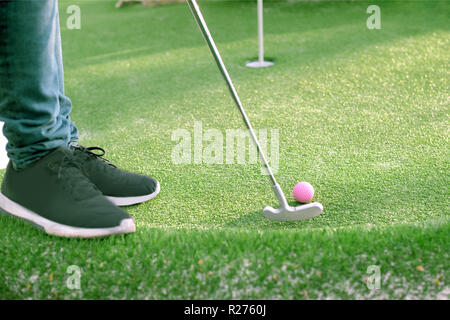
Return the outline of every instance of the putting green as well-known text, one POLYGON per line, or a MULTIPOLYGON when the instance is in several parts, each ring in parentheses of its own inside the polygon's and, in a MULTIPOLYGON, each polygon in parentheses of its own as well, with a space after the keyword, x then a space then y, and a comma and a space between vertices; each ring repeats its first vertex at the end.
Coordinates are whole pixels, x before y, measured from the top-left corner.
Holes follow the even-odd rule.
POLYGON ((257 55, 255 2, 200 2, 202 11, 254 128, 279 131, 279 161, 276 176, 290 202, 295 203, 290 191, 297 181, 309 181, 316 189, 315 201, 323 203, 324 214, 312 220, 284 224, 264 219, 261 212, 265 205, 277 206, 267 178, 261 174, 259 164, 222 163, 194 163, 194 153, 189 164, 175 164, 172 158, 177 142, 171 138, 175 130, 185 130, 194 140, 194 124, 201 123, 203 131, 215 129, 226 137, 227 130, 245 128, 186 4, 148 8, 132 4, 116 10, 113 1, 60 1, 67 96, 73 101, 72 118, 81 131, 81 144, 103 146, 110 161, 125 169, 151 175, 161 181, 161 193, 152 201, 126 209, 136 220, 138 231, 132 235, 87 241, 50 237, 20 221, 0 216, 3 240, 0 244, 0 297, 11 298, 305 298, 448 298, 449 242, 448 62, 450 58, 449 5, 445 2, 423 2, 379 1, 382 17, 382 30, 367 30, 366 25, 368 2, 270 2, 265 4, 265 48, 267 56, 275 58, 275 67, 249 70, 244 63, 257 55), (70 30, 65 27, 66 7, 74 3, 80 6, 82 15, 81 30, 70 30), (75 265, 81 269, 81 291, 67 288, 68 266, 75 265), (371 278, 370 266, 380 267, 381 288, 368 290, 367 279, 371 278))

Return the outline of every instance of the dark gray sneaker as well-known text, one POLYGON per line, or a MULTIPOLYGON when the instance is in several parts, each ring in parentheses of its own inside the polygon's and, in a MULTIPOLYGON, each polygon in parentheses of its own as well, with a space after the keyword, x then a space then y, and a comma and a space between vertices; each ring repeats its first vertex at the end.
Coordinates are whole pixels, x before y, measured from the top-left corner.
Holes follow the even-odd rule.
POLYGON ((133 219, 124 211, 116 206, 107 199, 103 195, 85 175, 80 167, 74 160, 72 151, 68 148, 58 148, 48 155, 22 170, 15 170, 10 162, 6 170, 0 193, 0 208, 11 215, 25 219, 44 229, 46 233, 58 236, 87 238, 135 232, 135 225, 133 219))
POLYGON ((105 152, 102 148, 96 147, 92 147, 86 148, 77 144, 72 144, 70 147, 74 154, 75 159, 91 182, 95 184, 98 189, 111 201, 116 205, 121 206, 131 205, 147 201, 155 197, 160 192, 160 183, 155 179, 142 175, 124 171, 118 168, 103 157, 105 152))

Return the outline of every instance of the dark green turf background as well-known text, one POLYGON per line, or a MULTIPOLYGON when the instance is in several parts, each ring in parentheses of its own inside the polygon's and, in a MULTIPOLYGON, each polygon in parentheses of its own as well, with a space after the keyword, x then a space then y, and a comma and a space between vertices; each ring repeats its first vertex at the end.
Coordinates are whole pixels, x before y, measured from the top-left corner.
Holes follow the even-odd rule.
POLYGON ((315 185, 316 199, 324 205, 324 213, 314 220, 284 224, 263 219, 262 207, 276 204, 266 177, 260 174, 260 165, 206 164, 174 165, 170 156, 176 143, 170 139, 175 129, 186 129, 193 134, 194 121, 202 121, 204 129, 243 129, 243 124, 185 3, 151 8, 132 4, 116 10, 113 1, 60 1, 66 90, 75 105, 71 116, 79 128, 83 145, 99 145, 107 150, 107 158, 120 167, 156 177, 161 181, 162 193, 153 201, 126 209, 135 217, 138 233, 129 236, 87 241, 52 238, 10 217, 0 217, 0 298, 207 298, 357 298, 448 298, 449 242, 449 151, 448 144, 450 35, 448 18, 450 11, 448 1, 300 2, 265 2, 265 53, 276 60, 275 67, 253 71, 243 65, 257 54, 255 2, 200 1, 200 5, 254 127, 280 130, 280 159, 277 177, 290 202, 292 186, 301 179, 315 185), (381 7, 382 30, 366 29, 367 6, 376 3, 381 7), (81 30, 69 30, 64 26, 69 4, 81 6, 81 30), (78 265, 82 271, 81 290, 69 290, 66 285, 69 265, 78 265), (381 266, 381 289, 369 290, 366 285, 369 265, 381 266))

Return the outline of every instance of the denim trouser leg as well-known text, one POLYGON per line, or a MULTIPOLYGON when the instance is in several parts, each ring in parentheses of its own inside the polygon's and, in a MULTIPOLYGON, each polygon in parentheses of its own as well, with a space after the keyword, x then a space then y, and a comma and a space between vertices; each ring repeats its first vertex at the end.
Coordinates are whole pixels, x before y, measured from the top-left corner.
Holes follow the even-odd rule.
POLYGON ((77 132, 69 117, 71 102, 64 94, 63 75, 57 0, 33 0, 29 1, 0 1, 0 120, 5 122, 3 131, 8 141, 7 148, 8 156, 16 167, 21 168, 43 157, 53 149, 62 146, 66 146, 72 141, 77 139, 77 132))

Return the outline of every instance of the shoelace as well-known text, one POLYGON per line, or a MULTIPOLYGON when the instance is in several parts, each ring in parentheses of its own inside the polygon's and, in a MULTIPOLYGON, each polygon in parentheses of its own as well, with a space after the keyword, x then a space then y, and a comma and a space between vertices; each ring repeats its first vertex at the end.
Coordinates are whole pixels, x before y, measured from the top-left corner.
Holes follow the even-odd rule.
POLYGON ((66 155, 58 162, 56 161, 48 164, 49 168, 57 172, 57 178, 65 181, 65 185, 68 185, 73 191, 74 195, 78 198, 90 190, 94 191, 96 189, 94 185, 88 182, 87 178, 85 176, 84 170, 70 155, 66 155), (69 168, 75 169, 79 169, 79 175, 69 168))
POLYGON ((100 147, 88 147, 88 148, 75 144, 71 146, 73 147, 73 148, 83 152, 88 155, 94 157, 95 157, 103 161, 109 165, 115 168, 118 168, 113 164, 107 159, 103 157, 105 154, 106 153, 105 150, 100 147), (93 151, 100 151, 100 153, 97 153, 93 151))
POLYGON ((58 179, 62 179, 62 169, 70 166, 75 167, 81 170, 83 170, 84 169, 69 156, 65 155, 61 160, 59 163, 55 161, 48 164, 48 167, 53 170, 56 170, 58 179))

